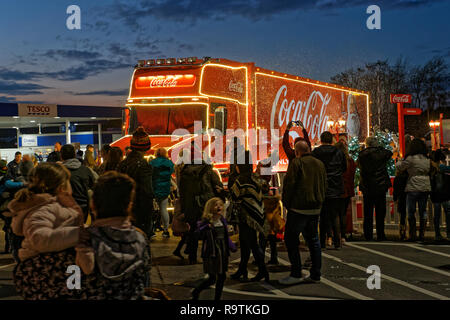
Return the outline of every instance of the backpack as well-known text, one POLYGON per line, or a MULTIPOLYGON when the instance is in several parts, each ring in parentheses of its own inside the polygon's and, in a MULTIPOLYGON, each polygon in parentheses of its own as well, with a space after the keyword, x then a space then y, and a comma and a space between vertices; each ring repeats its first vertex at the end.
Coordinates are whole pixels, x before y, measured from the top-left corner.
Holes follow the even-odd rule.
POLYGON ((444 202, 450 200, 450 174, 439 171, 438 173, 431 177, 431 186, 432 188, 431 199, 433 203, 439 203, 444 202))
MULTIPOLYGON (((188 170, 192 166, 183 166, 181 173, 182 177, 180 181, 180 188, 186 192, 186 196, 193 199, 188 201, 192 203, 191 209, 195 212, 200 215, 207 201, 212 197, 206 184, 203 177, 207 172, 209 168, 208 166, 204 166, 201 170, 188 170)), ((185 214, 190 215, 190 212, 182 212, 185 214)), ((186 208, 182 209, 186 211, 186 208)))

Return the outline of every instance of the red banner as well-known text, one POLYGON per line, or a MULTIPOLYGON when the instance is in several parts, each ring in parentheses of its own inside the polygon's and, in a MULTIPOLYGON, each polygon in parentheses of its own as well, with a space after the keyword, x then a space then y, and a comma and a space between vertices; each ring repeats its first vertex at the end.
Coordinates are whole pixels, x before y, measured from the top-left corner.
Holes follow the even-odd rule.
POLYGON ((418 108, 404 108, 403 110, 403 114, 406 115, 420 115, 422 112, 422 110, 418 108))

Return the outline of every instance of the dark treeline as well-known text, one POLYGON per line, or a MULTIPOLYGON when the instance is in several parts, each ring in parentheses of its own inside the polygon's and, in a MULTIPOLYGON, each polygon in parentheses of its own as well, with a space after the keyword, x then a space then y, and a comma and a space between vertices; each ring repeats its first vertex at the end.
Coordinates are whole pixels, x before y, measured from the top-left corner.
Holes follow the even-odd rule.
POLYGON ((413 98, 412 104, 404 107, 419 107, 425 112, 419 117, 408 117, 408 121, 411 125, 406 127, 407 132, 424 135, 429 130, 428 122, 433 119, 437 119, 440 112, 444 112, 444 118, 450 117, 449 87, 449 65, 443 57, 434 57, 423 65, 411 65, 402 57, 392 64, 387 60, 379 60, 373 63, 369 63, 355 69, 350 69, 331 77, 331 82, 342 85, 363 90, 370 92, 372 125, 384 130, 397 131, 397 114, 396 105, 390 103, 389 94, 394 93, 411 93, 413 98))

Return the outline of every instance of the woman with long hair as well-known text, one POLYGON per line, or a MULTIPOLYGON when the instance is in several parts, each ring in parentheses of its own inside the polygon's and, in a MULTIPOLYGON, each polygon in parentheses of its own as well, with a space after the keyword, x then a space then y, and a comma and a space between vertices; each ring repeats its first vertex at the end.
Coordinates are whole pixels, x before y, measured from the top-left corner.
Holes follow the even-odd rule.
POLYGON ((351 214, 347 216, 347 211, 352 198, 355 194, 354 178, 357 166, 355 161, 351 158, 348 151, 348 147, 346 141, 341 140, 334 145, 345 154, 347 162, 347 168, 343 175, 344 185, 344 193, 341 198, 344 198, 344 202, 341 213, 339 216, 340 221, 341 235, 341 240, 344 245, 346 238, 346 234, 351 233, 353 229, 352 223, 352 218, 351 214))
POLYGON ((426 208, 429 193, 431 192, 431 185, 430 176, 433 175, 431 161, 427 155, 427 148, 425 143, 422 139, 414 138, 409 145, 406 155, 405 160, 397 162, 396 166, 397 170, 401 171, 406 170, 408 174, 407 184, 405 189, 408 215, 410 241, 416 241, 416 219, 415 217, 416 205, 418 205, 420 222, 419 236, 419 240, 423 242, 425 233, 427 215, 426 208))
POLYGON ((118 147, 112 147, 108 152, 106 155, 105 165, 104 168, 104 172, 102 173, 109 171, 116 171, 119 164, 123 159, 123 154, 122 150, 118 147))
POLYGON ((32 170, 28 187, 17 192, 14 199, 8 206, 12 220, 12 231, 18 236, 24 237, 18 253, 19 261, 14 270, 14 281, 17 291, 25 299, 52 299, 75 298, 78 290, 69 290, 66 283, 67 279, 66 271, 68 266, 75 265, 75 255, 74 246, 79 242, 79 233, 83 223, 83 213, 71 195, 70 172, 62 164, 45 162, 39 165, 32 170))

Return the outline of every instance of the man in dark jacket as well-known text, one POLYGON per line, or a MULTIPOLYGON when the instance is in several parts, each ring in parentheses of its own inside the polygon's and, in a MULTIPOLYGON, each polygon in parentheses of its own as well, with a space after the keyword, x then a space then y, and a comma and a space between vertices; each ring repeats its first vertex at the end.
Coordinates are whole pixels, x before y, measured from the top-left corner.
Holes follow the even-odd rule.
POLYGON ((82 210, 84 217, 84 221, 86 221, 89 213, 89 190, 92 190, 94 185, 94 177, 92 171, 88 168, 82 165, 80 161, 76 157, 75 149, 73 145, 69 144, 65 144, 61 149, 61 156, 64 166, 71 172, 70 181, 72 189, 72 196, 82 210))
POLYGON ((197 238, 195 231, 197 227, 197 222, 201 220, 204 206, 208 200, 218 195, 223 186, 217 173, 213 171, 212 166, 203 162, 200 164, 194 164, 194 148, 191 149, 191 164, 185 164, 181 170, 180 175, 180 192, 181 210, 185 215, 186 222, 190 224, 190 230, 187 236, 187 248, 186 250, 189 254, 189 262, 194 265, 197 261, 198 236, 197 238))
POLYGON ((333 136, 330 132, 326 131, 320 135, 321 146, 313 150, 312 155, 323 162, 325 166, 327 174, 327 187, 325 200, 321 210, 320 219, 320 240, 322 248, 326 248, 327 231, 332 229, 335 249, 339 249, 341 246, 341 237, 339 215, 344 204, 342 196, 344 193, 343 175, 347 167, 347 161, 344 153, 334 146, 332 144, 333 136))
POLYGON ((149 240, 155 236, 153 230, 153 200, 154 196, 152 184, 152 166, 148 163, 144 157, 145 152, 149 150, 151 146, 151 142, 149 137, 142 127, 138 127, 133 134, 131 141, 131 153, 118 165, 118 172, 124 173, 133 178, 136 183, 136 194, 133 209, 134 218, 136 218, 135 225, 147 234, 149 240))
POLYGON ((14 181, 21 175, 20 172, 20 164, 22 159, 22 155, 21 152, 17 151, 15 154, 15 156, 14 160, 8 163, 7 168, 6 180, 14 180, 14 181))
POLYGON ((54 146, 54 151, 49 154, 47 160, 47 162, 55 162, 62 161, 61 156, 61 144, 60 142, 56 142, 54 146))
POLYGON ((322 162, 311 155, 309 145, 304 141, 298 141, 295 146, 296 157, 290 164, 286 175, 284 179, 284 185, 282 198, 284 204, 288 211, 285 232, 285 241, 291 266, 291 274, 286 278, 280 280, 280 284, 290 285, 306 281, 311 281, 316 282, 320 280, 321 258, 321 248, 318 233, 318 225, 321 208, 324 201, 327 187, 327 176, 325 167, 322 162), (301 260, 299 252, 299 234, 302 233, 309 247, 311 257, 312 265, 309 278, 304 280, 301 278, 301 260))
POLYGON ((373 241, 373 212, 374 206, 376 213, 376 221, 377 241, 381 241, 386 240, 384 229, 384 221, 386 213, 386 192, 391 186, 389 175, 387 171, 387 163, 392 156, 392 152, 379 146, 375 137, 366 137, 366 148, 360 152, 357 162, 360 169, 361 175, 360 189, 363 193, 364 207, 364 219, 363 223, 365 240, 369 241, 373 241))

